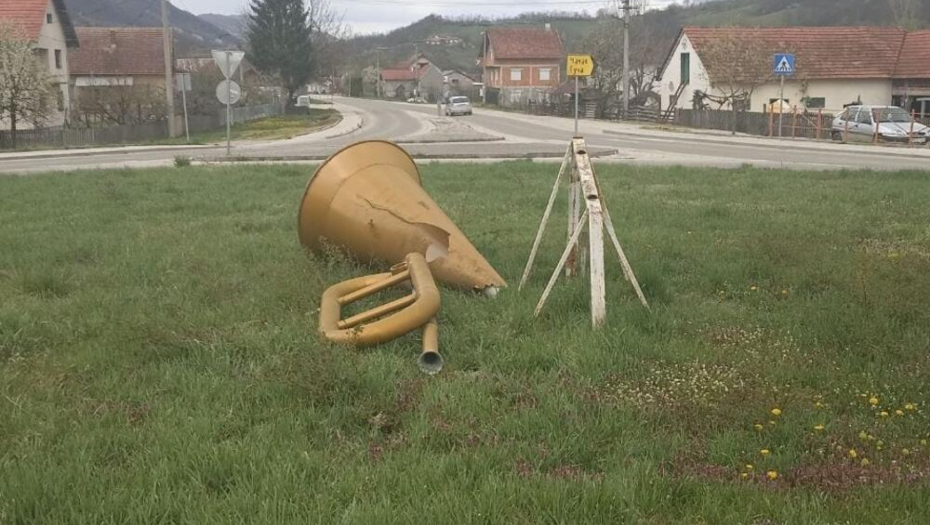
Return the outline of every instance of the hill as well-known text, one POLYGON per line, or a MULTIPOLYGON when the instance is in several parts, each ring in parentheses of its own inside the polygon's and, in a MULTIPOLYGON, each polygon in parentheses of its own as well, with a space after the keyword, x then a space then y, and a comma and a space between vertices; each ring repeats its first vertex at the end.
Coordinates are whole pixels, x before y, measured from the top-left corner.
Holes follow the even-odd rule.
MULTIPOLYGON (((159 2, 148 0, 65 0, 65 4, 75 25, 84 26, 127 26, 156 27, 161 26, 161 11, 159 2)), ((173 6, 169 10, 169 20, 175 32, 177 54, 182 55, 218 47, 236 46, 241 42, 237 35, 191 13, 173 6)))
POLYGON ((241 40, 245 40, 247 21, 246 16, 236 15, 208 14, 203 14, 198 17, 217 27, 241 40))
MULTIPOLYGON (((583 52, 585 38, 606 15, 588 16, 566 13, 529 13, 519 17, 491 20, 482 18, 450 19, 432 15, 386 34, 354 37, 347 42, 346 67, 354 72, 375 65, 380 54, 382 68, 412 55, 418 43, 435 34, 455 35, 463 39, 463 45, 448 47, 419 45, 419 50, 426 53, 434 63, 443 68, 477 72, 476 59, 480 49, 482 32, 494 25, 541 25, 548 23, 560 31, 568 52, 583 52)), ((674 5, 666 9, 647 12, 638 22, 646 25, 663 47, 668 47, 683 25, 716 26, 731 25, 772 27, 789 26, 890 25, 897 22, 887 0, 718 0, 690 3, 686 6, 674 5)), ((914 0, 919 14, 912 22, 914 27, 930 27, 930 1, 914 0)))

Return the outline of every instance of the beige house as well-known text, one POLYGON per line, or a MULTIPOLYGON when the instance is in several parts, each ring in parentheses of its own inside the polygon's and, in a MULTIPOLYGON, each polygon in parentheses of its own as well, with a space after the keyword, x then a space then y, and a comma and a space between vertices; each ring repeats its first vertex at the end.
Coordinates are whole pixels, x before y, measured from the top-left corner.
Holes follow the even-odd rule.
POLYGON ((86 124, 93 123, 123 124, 160 119, 165 116, 165 64, 162 29, 141 27, 77 27, 76 32, 83 45, 72 53, 70 67, 75 118, 81 120, 86 124))
MULTIPOLYGON (((69 51, 78 48, 78 38, 65 6, 64 0, 2 0, 0 4, 0 21, 8 23, 21 30, 26 37, 35 42, 35 52, 40 61, 47 66, 48 70, 58 87, 58 95, 56 105, 57 110, 45 124, 52 126, 60 126, 68 120, 71 103, 69 88, 69 51)), ((8 123, 0 122, 0 129, 8 129, 8 123)))
MULTIPOLYGON (((663 108, 674 107, 689 109, 701 103, 700 93, 721 95, 713 79, 720 77, 702 61, 702 52, 715 38, 734 37, 740 40, 760 42, 771 51, 773 68, 775 53, 795 53, 797 73, 786 78, 784 90, 784 105, 804 110, 836 112, 853 103, 872 105, 887 105, 898 102, 910 109, 921 89, 930 84, 930 39, 923 32, 913 33, 890 27, 832 27, 728 28, 684 27, 665 60, 658 83, 663 108), (921 51, 920 43, 929 50, 921 51)), ((779 78, 773 74, 754 90, 747 110, 760 112, 777 103, 780 97, 779 78)))

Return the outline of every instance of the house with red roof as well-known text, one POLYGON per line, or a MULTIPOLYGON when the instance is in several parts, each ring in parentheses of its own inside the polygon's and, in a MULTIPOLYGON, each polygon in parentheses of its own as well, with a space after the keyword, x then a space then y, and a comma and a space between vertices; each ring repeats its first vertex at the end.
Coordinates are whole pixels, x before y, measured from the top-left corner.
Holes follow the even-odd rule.
POLYGON ((545 28, 525 27, 502 27, 492 28, 485 32, 483 47, 478 59, 479 66, 483 68, 483 79, 489 100, 493 101, 496 96, 500 105, 517 105, 528 101, 545 99, 550 91, 561 84, 561 65, 565 57, 563 42, 559 34, 547 24, 545 28))
MULTIPOLYGON (((658 83, 663 107, 691 108, 702 99, 701 94, 720 95, 716 80, 724 75, 718 68, 740 67, 724 60, 710 61, 702 58, 702 51, 706 51, 716 39, 733 38, 739 41, 752 41, 771 51, 772 65, 775 53, 793 53, 796 58, 796 74, 786 77, 782 105, 810 110, 840 111, 848 104, 886 105, 897 103, 911 110, 922 96, 930 97, 930 32, 908 32, 898 28, 888 27, 791 27, 769 28, 727 27, 685 27, 680 32, 664 63, 658 83)), ((747 109, 751 111, 763 111, 780 100, 779 78, 773 74, 754 90, 747 109)))
MULTIPOLYGON (((58 87, 57 94, 57 111, 46 125, 61 125, 66 121, 71 103, 69 91, 69 51, 76 49, 79 41, 63 0, 0 0, 0 22, 9 24, 34 43, 36 56, 47 68, 58 87)), ((8 129, 8 123, 0 122, 0 129, 8 129)))
POLYGON ((442 96, 443 82, 443 71, 435 65, 424 54, 420 54, 381 70, 380 76, 382 97, 406 100, 413 97, 422 97, 434 102, 442 96))
POLYGON ((164 117, 165 65, 163 38, 164 33, 161 28, 141 27, 79 27, 75 29, 81 44, 80 48, 73 51, 70 60, 70 72, 74 102, 74 111, 82 118, 95 116, 100 121, 122 124, 148 120, 156 120, 164 117))

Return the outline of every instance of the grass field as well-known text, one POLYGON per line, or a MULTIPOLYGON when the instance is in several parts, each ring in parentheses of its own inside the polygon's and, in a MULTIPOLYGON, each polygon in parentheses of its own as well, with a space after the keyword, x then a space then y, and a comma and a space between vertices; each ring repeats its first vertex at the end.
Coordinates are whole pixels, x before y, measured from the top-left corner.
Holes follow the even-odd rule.
POLYGON ((416 370, 417 335, 362 352, 323 344, 316 335, 316 307, 326 285, 372 271, 336 255, 309 258, 296 239, 296 210, 311 169, 293 166, 115 171, 0 179, 0 523, 456 523, 930 524, 930 395, 930 184, 925 173, 872 173, 600 167, 600 177, 630 259, 652 304, 652 314, 642 310, 615 264, 608 265, 609 326, 592 333, 583 279, 560 284, 541 319, 533 321, 532 310, 565 239, 563 222, 548 238, 532 286, 519 295, 515 289, 557 167, 522 162, 491 165, 430 165, 423 167, 425 187, 512 285, 494 301, 444 289, 440 326, 446 370, 426 378, 416 370))
MULTIPOLYGON (((342 117, 338 112, 332 109, 311 108, 307 114, 290 115, 264 118, 233 125, 230 130, 231 140, 283 140, 307 134, 322 128, 334 125, 340 121, 342 117)), ((223 128, 215 130, 191 135, 191 143, 199 144, 226 143, 226 130, 223 128)), ((158 142, 164 144, 184 144, 188 143, 185 137, 180 137, 158 142)))

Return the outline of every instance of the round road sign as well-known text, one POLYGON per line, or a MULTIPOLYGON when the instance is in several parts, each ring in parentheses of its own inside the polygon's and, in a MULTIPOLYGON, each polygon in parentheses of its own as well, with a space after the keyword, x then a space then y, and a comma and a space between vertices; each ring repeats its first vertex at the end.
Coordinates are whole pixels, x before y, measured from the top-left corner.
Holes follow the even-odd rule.
POLYGON ((217 85, 216 93, 217 97, 221 103, 226 104, 234 105, 240 100, 241 94, 240 86, 236 82, 229 80, 224 80, 217 85))

